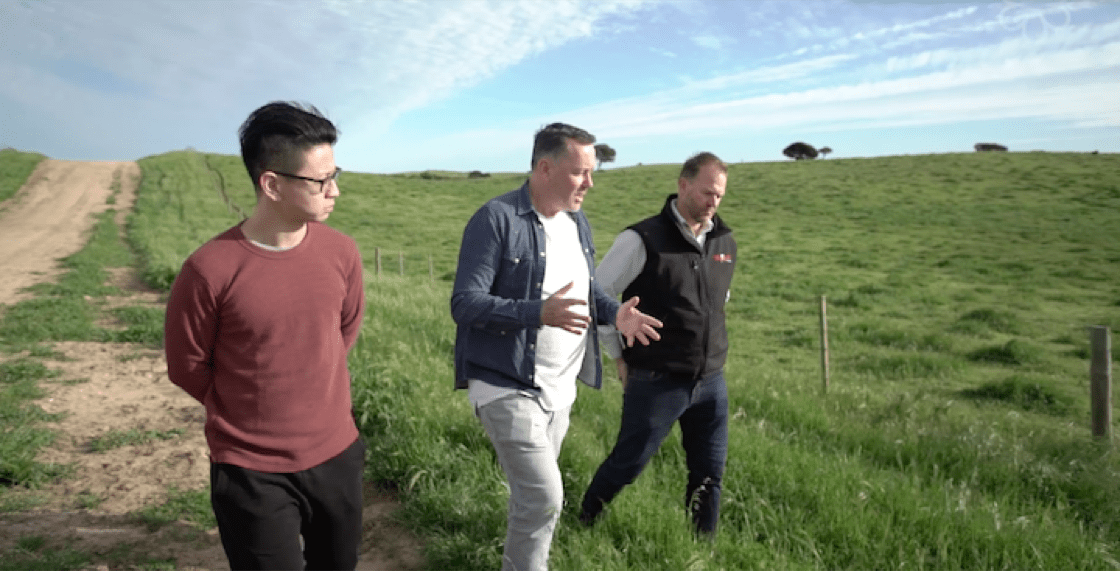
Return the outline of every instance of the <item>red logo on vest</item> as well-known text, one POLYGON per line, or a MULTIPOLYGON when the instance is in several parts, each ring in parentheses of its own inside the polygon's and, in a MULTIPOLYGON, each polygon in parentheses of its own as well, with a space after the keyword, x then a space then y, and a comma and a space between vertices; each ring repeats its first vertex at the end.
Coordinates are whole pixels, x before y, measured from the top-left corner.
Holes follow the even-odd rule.
POLYGON ((731 255, 722 253, 720 254, 716 254, 712 256, 713 260, 717 262, 731 262, 732 260, 731 255))

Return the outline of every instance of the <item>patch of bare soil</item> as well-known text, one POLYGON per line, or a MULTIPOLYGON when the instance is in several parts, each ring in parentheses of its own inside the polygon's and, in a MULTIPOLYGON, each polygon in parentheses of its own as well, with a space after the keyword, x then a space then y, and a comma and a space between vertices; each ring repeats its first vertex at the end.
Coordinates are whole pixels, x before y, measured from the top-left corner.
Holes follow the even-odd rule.
MULTIPOLYGON (((62 374, 39 384, 48 395, 36 403, 48 413, 64 413, 63 419, 48 426, 58 433, 54 443, 39 454, 38 461, 74 466, 74 475, 37 490, 9 489, 9 498, 27 494, 36 500, 35 508, 25 512, 0 514, 0 554, 12 548, 21 537, 48 537, 48 548, 68 546, 93 555, 99 569, 128 569, 122 560, 175 560, 177 569, 198 571, 229 569, 216 529, 202 530, 182 521, 152 531, 138 522, 133 512, 166 502, 169 490, 208 490, 209 458, 203 434, 204 408, 168 380, 162 350, 133 344, 66 342, 53 345, 58 357, 44 363, 62 374), (157 433, 168 438, 97 452, 90 443, 104 435, 131 431, 157 433)), ((80 250, 95 213, 104 210, 114 176, 122 183, 116 202, 119 224, 134 202, 140 169, 133 163, 86 163, 46 160, 12 201, 0 206, 0 304, 14 303, 26 296, 19 289, 52 277, 56 259, 80 250), (37 246, 39 242, 52 242, 51 248, 37 246)), ((424 565, 419 542, 393 519, 398 503, 388 494, 368 486, 364 513, 363 552, 358 569, 368 571, 421 569, 424 565)), ((127 294, 93 301, 106 308, 127 305, 164 306, 161 293, 148 290, 130 270, 113 270, 111 280, 127 294)))

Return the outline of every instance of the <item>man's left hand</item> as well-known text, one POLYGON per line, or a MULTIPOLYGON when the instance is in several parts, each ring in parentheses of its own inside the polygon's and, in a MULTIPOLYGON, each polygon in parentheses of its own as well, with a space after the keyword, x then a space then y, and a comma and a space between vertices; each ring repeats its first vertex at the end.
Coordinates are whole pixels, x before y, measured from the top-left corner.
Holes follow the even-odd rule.
POLYGON ((643 345, 648 345, 652 341, 660 340, 660 335, 655 329, 663 326, 662 322, 636 309, 640 298, 636 296, 631 298, 621 305, 616 315, 615 328, 624 336, 628 347, 632 347, 636 339, 643 345))

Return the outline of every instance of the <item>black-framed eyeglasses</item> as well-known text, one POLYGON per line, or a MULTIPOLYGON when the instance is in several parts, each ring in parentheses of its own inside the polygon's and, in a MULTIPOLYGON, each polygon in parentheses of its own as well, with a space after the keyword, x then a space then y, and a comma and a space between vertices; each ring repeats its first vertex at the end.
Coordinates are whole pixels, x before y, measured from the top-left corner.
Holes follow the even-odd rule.
POLYGON ((312 194, 324 193, 326 183, 330 181, 335 181, 336 183, 342 171, 341 168, 336 167, 335 171, 330 175, 324 178, 319 179, 272 170, 269 171, 285 177, 312 182, 319 183, 319 189, 312 194))

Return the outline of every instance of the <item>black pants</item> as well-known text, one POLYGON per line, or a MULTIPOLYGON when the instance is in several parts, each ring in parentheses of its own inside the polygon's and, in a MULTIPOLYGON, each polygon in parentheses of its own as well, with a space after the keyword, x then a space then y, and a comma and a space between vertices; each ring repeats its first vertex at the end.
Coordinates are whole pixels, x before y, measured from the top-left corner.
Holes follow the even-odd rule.
POLYGON ((357 564, 362 528, 362 479, 366 444, 359 438, 341 454, 317 466, 296 473, 264 473, 228 464, 211 464, 211 503, 217 519, 222 542, 232 570, 353 570, 357 564))
POLYGON ((644 469, 669 434, 675 422, 680 424, 688 471, 684 503, 697 532, 713 535, 717 530, 722 481, 728 450, 728 397, 726 383, 722 370, 698 381, 682 380, 660 371, 630 369, 624 396, 620 432, 614 448, 595 474, 583 498, 581 518, 590 521, 626 486, 633 482, 644 469))

